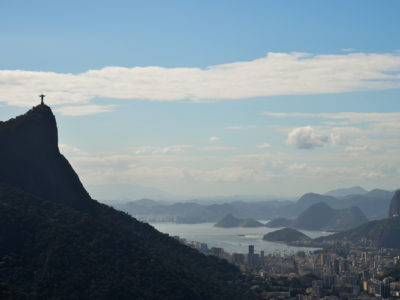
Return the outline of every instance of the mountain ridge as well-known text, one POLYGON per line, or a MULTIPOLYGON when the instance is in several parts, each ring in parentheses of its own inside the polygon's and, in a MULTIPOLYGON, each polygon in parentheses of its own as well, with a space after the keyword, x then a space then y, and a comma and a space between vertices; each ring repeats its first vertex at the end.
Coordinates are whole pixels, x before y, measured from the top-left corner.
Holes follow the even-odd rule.
POLYGON ((0 139, 5 142, 5 147, 0 148, 0 162, 8 167, 0 169, 0 283, 0 288, 36 299, 56 298, 61 299, 133 299, 188 299, 229 299, 254 298, 242 288, 226 284, 240 277, 240 272, 236 267, 223 260, 205 255, 180 243, 167 235, 159 232, 149 225, 138 221, 127 214, 93 200, 86 191, 72 167, 58 149, 58 137, 56 121, 51 109, 44 104, 33 108, 23 115, 0 124, 0 139))
POLYGON ((176 218, 177 223, 188 224, 210 222, 217 222, 227 214, 231 213, 240 218, 252 218, 260 220, 269 220, 279 218, 295 218, 303 211, 312 205, 322 201, 326 203, 335 209, 341 209, 358 206, 369 220, 386 218, 393 192, 377 189, 375 189, 362 195, 350 195, 340 198, 312 193, 306 193, 296 201, 261 201, 255 202, 239 201, 223 203, 205 204, 194 202, 161 203, 157 206, 151 207, 140 205, 135 201, 131 201, 124 204, 121 203, 113 205, 117 208, 140 218, 147 215, 162 215, 176 218))
MULTIPOLYGON (((380 220, 372 220, 357 227, 349 230, 318 238, 296 245, 316 247, 333 247, 337 241, 346 242, 354 244, 358 247, 390 248, 400 249, 400 239, 398 239, 400 231, 400 216, 396 215, 392 215, 392 211, 389 211, 389 216, 380 220)), ((392 203, 399 201, 400 190, 397 190, 392 198, 392 203)))
POLYGON ((353 207, 341 209, 334 209, 325 202, 319 202, 312 205, 305 210, 294 220, 290 220, 283 218, 274 219, 265 225, 268 227, 272 227, 272 228, 285 226, 297 229, 310 230, 340 231, 344 231, 358 226, 368 221, 368 220, 361 210, 357 207, 353 207))
POLYGON ((400 232, 400 216, 395 217, 387 218, 381 220, 377 220, 371 221, 357 227, 344 232, 337 233, 332 235, 315 239, 315 242, 323 244, 330 241, 342 240, 367 246, 373 246, 379 248, 391 248, 400 249, 400 240, 397 238, 400 232))
POLYGON ((362 195, 367 193, 368 191, 363 188, 360 186, 355 186, 347 188, 342 188, 331 190, 323 194, 326 195, 336 197, 343 197, 351 195, 362 195))

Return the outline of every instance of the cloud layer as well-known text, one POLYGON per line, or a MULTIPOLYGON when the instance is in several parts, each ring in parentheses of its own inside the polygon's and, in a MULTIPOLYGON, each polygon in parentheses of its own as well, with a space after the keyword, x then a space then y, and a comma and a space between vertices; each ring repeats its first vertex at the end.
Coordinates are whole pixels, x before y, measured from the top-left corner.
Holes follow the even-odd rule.
POLYGON ((341 112, 337 113, 291 113, 263 112, 264 116, 276 118, 298 118, 306 120, 314 118, 320 119, 320 125, 316 126, 303 126, 291 128, 288 132, 286 143, 298 149, 311 149, 328 145, 333 146, 347 146, 346 151, 355 153, 364 152, 377 152, 383 147, 398 147, 398 137, 400 133, 400 112, 376 113, 341 112))
POLYGON ((165 68, 156 66, 127 68, 113 66, 78 74, 13 70, 0 70, 0 101, 10 105, 31 106, 37 94, 44 93, 48 95, 46 100, 51 104, 76 104, 87 103, 95 97, 119 99, 142 99, 162 101, 176 101, 180 100, 207 101, 222 99, 239 99, 264 96, 280 95, 332 93, 400 88, 400 53, 388 54, 375 54, 355 53, 332 55, 314 55, 303 53, 269 53, 266 57, 248 61, 211 66, 204 69, 196 68, 165 68))
POLYGON ((147 186, 153 186, 171 193, 178 191, 183 195, 198 195, 207 196, 218 194, 266 193, 272 191, 284 191, 284 194, 291 193, 303 193, 311 191, 323 191, 335 186, 344 186, 360 184, 371 188, 397 186, 400 174, 398 149, 384 152, 373 152, 367 151, 362 155, 355 155, 347 151, 356 151, 365 149, 347 149, 339 153, 303 152, 301 157, 294 153, 273 152, 266 151, 260 154, 232 155, 220 156, 198 152, 193 147, 186 145, 169 146, 164 148, 150 147, 141 147, 130 149, 130 153, 109 153, 105 154, 87 153, 74 147, 64 145, 62 149, 78 172, 85 184, 133 184, 147 186))
POLYGON ((114 105, 75 105, 71 106, 64 106, 56 109, 55 111, 63 115, 68 116, 74 116, 91 115, 96 114, 113 111, 115 107, 114 105))

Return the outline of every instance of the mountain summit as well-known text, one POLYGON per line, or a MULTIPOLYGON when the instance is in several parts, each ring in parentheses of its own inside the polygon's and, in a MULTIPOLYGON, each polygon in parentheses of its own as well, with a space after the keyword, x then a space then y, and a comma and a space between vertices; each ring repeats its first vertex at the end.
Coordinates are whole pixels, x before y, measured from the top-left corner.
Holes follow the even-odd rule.
POLYGON ((290 227, 298 229, 309 230, 344 231, 358 226, 369 221, 359 207, 351 207, 340 209, 334 209, 324 202, 320 202, 310 206, 304 211, 294 220, 289 220, 284 218, 280 218, 273 220, 266 224, 267 227, 290 227))
POLYGON ((91 198, 80 181, 78 176, 63 155, 59 152, 57 126, 55 117, 50 108, 46 105, 42 104, 34 107, 25 114, 5 122, 0 122, 0 139, 1 143, 0 152, 0 182, 21 188, 25 191, 48 200, 56 201, 80 209, 88 209, 91 203, 91 198))

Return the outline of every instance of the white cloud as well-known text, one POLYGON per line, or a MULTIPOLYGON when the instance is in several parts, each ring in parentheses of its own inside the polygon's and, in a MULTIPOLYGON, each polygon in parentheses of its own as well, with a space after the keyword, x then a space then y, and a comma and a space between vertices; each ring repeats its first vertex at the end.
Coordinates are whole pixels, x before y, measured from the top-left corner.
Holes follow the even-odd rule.
MULTIPOLYGON (((337 113, 287 113, 263 112, 263 116, 278 118, 318 118, 324 120, 329 120, 322 123, 325 127, 330 128, 333 126, 338 126, 333 129, 332 138, 333 144, 335 139, 334 135, 339 132, 347 131, 346 135, 340 134, 347 138, 352 135, 354 136, 363 134, 368 135, 380 135, 380 137, 384 137, 393 136, 398 137, 400 134, 400 112, 374 113, 343 112, 337 113), (353 127, 349 127, 350 124, 353 127)), ((339 141, 338 140, 336 144, 345 144, 339 141)))
POLYGON ((295 148, 300 149, 312 149, 317 147, 321 147, 329 145, 332 146, 340 146, 349 145, 349 143, 353 143, 360 142, 360 137, 362 132, 359 128, 353 127, 337 127, 329 128, 317 126, 317 127, 306 126, 304 127, 297 127, 292 129, 288 134, 287 143, 295 148))
POLYGON ((74 106, 65 106, 55 109, 56 112, 66 116, 79 116, 90 115, 99 114, 101 113, 113 111, 115 107, 114 105, 78 105, 74 106))
POLYGON ((154 66, 148 67, 107 67, 78 74, 16 70, 0 70, 0 101, 10 105, 29 106, 39 102, 37 95, 45 92, 47 102, 52 105, 86 103, 96 97, 120 99, 143 99, 165 101, 173 101, 189 99, 193 101, 207 101, 219 99, 238 99, 276 95, 315 94, 389 89, 400 87, 400 54, 396 53, 379 54, 357 53, 318 55, 299 53, 268 53, 267 56, 255 60, 210 66, 204 69, 198 68, 167 68, 154 66))
POLYGON ((217 142, 220 138, 216 136, 211 136, 209 139, 209 141, 213 143, 213 142, 217 142))
POLYGON ((329 142, 329 136, 326 135, 319 132, 311 126, 301 127, 295 128, 288 134, 287 143, 295 148, 300 149, 312 149, 316 147, 321 147, 329 142))

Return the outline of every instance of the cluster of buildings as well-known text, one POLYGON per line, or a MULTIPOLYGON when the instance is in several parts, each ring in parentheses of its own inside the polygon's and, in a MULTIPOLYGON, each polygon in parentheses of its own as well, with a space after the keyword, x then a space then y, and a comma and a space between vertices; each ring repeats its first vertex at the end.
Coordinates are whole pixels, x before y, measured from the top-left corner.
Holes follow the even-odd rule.
POLYGON ((221 257, 221 254, 214 250, 217 249, 221 249, 223 253, 223 249, 221 248, 212 248, 213 251, 211 251, 206 243, 202 243, 195 241, 190 241, 184 238, 182 238, 178 236, 171 236, 175 239, 186 245, 196 249, 205 254, 212 254, 216 256, 221 257))
POLYGON ((400 264, 400 251, 391 249, 356 248, 347 243, 338 242, 328 250, 320 250, 312 252, 305 252, 301 251, 291 255, 287 254, 265 254, 263 250, 256 254, 253 244, 248 246, 248 253, 227 253, 221 248, 208 248, 206 244, 179 239, 184 243, 204 253, 220 257, 238 266, 244 274, 252 275, 248 286, 265 299, 393 299, 400 298, 400 282, 396 278, 383 276, 400 264))
POLYGON ((177 217, 175 216, 164 215, 154 214, 132 214, 133 217, 140 221, 148 223, 176 223, 177 219, 177 217))

